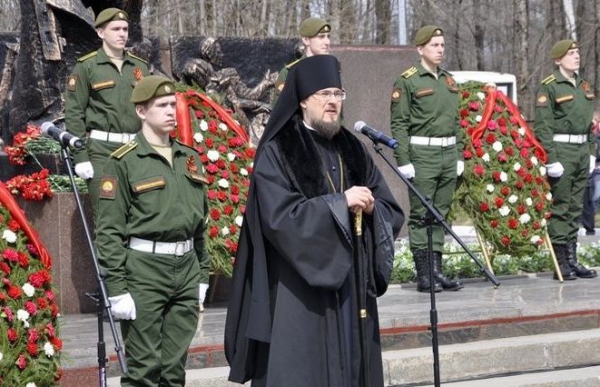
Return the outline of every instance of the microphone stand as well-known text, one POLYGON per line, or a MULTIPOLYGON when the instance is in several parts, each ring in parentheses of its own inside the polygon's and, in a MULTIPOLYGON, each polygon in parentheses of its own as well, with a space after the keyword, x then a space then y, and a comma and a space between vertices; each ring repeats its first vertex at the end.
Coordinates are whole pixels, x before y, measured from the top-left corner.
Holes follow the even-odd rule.
POLYGON ((432 335, 433 366, 434 374, 434 386, 440 387, 439 354, 438 331, 437 325, 438 319, 434 286, 435 282, 433 266, 433 224, 440 224, 452 236, 471 258, 480 267, 480 272, 488 278, 496 289, 500 284, 499 280, 479 261, 468 247, 452 229, 441 214, 431 203, 429 198, 424 197, 414 185, 400 173, 391 161, 385 156, 380 145, 375 141, 369 137, 372 140, 374 149, 411 191, 415 194, 426 209, 426 214, 423 219, 424 223, 427 227, 428 247, 429 274, 430 284, 430 302, 431 306, 430 313, 430 328, 432 335))
POLYGON ((97 347, 99 370, 99 387, 107 387, 107 376, 106 369, 107 359, 104 339, 103 322, 103 310, 106 310, 115 345, 115 350, 118 358, 119 364, 123 374, 127 373, 127 366, 125 362, 121 345, 117 333, 113 317, 110 311, 110 304, 103 275, 101 273, 91 235, 78 190, 75 181, 72 162, 69 156, 67 145, 61 142, 61 157, 65 166, 66 166, 74 195, 78 209, 85 233, 86 238, 92 257, 99 289, 98 293, 86 293, 87 296, 95 301, 98 323, 98 338, 97 347))

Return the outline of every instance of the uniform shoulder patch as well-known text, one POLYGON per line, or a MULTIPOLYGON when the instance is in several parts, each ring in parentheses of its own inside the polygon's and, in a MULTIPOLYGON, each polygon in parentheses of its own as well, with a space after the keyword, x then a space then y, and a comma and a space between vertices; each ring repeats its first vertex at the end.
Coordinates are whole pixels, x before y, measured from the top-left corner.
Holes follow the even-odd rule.
POLYGON ((80 76, 76 74, 72 74, 68 79, 67 83, 68 89, 68 91, 73 92, 75 92, 77 88, 77 84, 79 77, 80 76))
POLYGON ((122 146, 110 154, 112 158, 120 159, 126 154, 137 147, 138 143, 134 140, 122 146))
POLYGON ((554 75, 551 75, 543 79, 541 83, 544 85, 550 84, 551 83, 555 81, 556 81, 556 79, 554 75))
POLYGON ((77 59, 78 62, 82 62, 88 59, 95 57, 97 55, 97 51, 93 51, 77 59))
POLYGON ((118 179, 114 176, 110 175, 106 175, 102 177, 100 184, 100 192, 99 197, 103 199, 116 199, 116 193, 118 185, 118 179))
POLYGON ((392 102, 396 102, 400 101, 402 93, 401 89, 399 88, 394 88, 391 96, 391 100, 392 102))
POLYGON ((536 102, 536 107, 544 107, 548 105, 548 96, 545 94, 542 93, 538 94, 536 102))
POLYGON ((406 79, 410 78, 412 76, 418 72, 418 70, 417 68, 413 66, 402 73, 401 76, 406 79))
POLYGON ((128 55, 133 58, 142 62, 147 65, 148 63, 148 61, 131 53, 132 52, 128 52, 128 55))

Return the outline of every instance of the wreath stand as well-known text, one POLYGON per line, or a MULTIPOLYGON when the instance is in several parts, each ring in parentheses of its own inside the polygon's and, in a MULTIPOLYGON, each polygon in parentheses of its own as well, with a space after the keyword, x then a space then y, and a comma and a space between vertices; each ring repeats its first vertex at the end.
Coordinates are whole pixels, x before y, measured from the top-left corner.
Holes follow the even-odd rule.
MULTIPOLYGON (((549 251, 554 265, 556 274, 559 281, 561 284, 563 281, 563 277, 554 251, 551 242, 549 235, 548 235, 547 230, 544 235, 543 243, 544 247, 541 251, 549 251)), ((492 263, 494 253, 490 251, 487 246, 483 237, 477 228, 475 227, 477 238, 479 244, 487 266, 491 273, 494 274, 492 263)))

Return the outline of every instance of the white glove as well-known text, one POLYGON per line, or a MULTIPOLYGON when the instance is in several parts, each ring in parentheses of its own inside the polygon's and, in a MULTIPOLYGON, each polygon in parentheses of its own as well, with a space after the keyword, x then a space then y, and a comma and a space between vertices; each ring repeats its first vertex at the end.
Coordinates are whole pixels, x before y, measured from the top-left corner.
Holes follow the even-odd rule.
POLYGON ((415 177, 415 171, 414 167, 412 163, 403 166, 399 166, 398 169, 402 176, 408 179, 411 179, 415 177))
POLYGON ((131 296, 129 292, 121 295, 108 298, 110 302, 111 306, 111 312, 114 317, 123 320, 136 320, 136 310, 134 301, 131 296))
POLYGON ((458 160, 457 163, 457 176, 461 176, 463 174, 464 170, 464 161, 460 160, 458 160))
POLYGON ((556 163, 547 164, 546 167, 547 171, 547 175, 550 177, 555 178, 561 177, 564 171, 564 168, 560 162, 554 162, 556 163))
POLYGON ((590 155, 590 162, 589 173, 591 174, 593 173, 596 166, 596 157, 592 155, 590 155))
POLYGON ((75 173, 81 178, 85 180, 94 178, 94 170, 92 165, 89 161, 87 162, 77 163, 75 166, 75 173))
POLYGON ((199 286, 199 304, 203 304, 205 300, 206 293, 209 286, 209 285, 204 283, 200 283, 199 286))

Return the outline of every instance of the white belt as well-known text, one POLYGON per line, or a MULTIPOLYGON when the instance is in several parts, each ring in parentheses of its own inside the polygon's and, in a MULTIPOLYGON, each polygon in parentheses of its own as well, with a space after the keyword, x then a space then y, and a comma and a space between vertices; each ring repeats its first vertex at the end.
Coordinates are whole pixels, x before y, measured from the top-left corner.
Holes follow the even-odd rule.
POLYGON ((438 146, 445 147, 457 144, 456 143, 456 136, 450 137, 430 137, 414 136, 410 136, 410 144, 421 145, 438 146))
POLYGON ((100 140, 109 142, 120 143, 125 144, 131 141, 136 137, 136 133, 114 133, 97 130, 91 130, 89 137, 96 140, 100 140))
POLYGON ((192 250, 194 244, 192 239, 179 242, 155 242, 134 237, 130 237, 129 242, 129 248, 139 251, 160 254, 168 254, 170 255, 181 256, 192 250))
POLYGON ((584 134, 578 135, 560 134, 556 134, 552 137, 554 142, 569 143, 582 144, 588 142, 588 137, 584 134))

